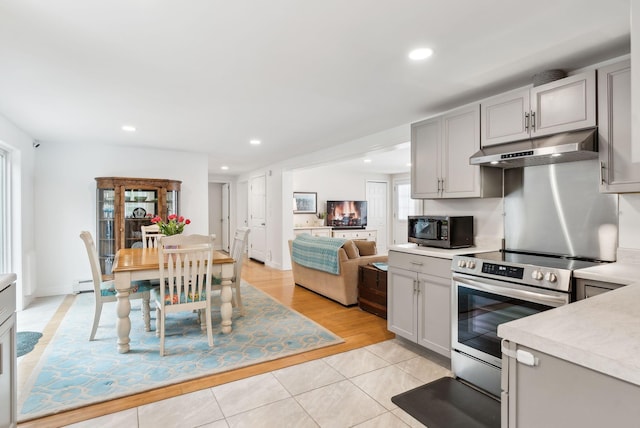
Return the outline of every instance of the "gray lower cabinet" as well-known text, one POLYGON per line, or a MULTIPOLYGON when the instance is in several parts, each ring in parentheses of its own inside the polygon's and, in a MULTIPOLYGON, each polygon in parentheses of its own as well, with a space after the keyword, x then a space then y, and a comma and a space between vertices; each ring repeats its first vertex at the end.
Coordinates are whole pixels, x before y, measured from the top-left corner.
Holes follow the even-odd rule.
POLYGON ((17 426, 17 365, 16 324, 16 286, 15 282, 16 278, 16 274, 0 274, 0 428, 13 428, 17 426))
POLYGON ((592 297, 621 287, 626 284, 618 284, 607 282, 590 280, 582 279, 576 279, 576 299, 580 300, 592 297))
POLYGON ((522 352, 520 360, 533 357, 534 365, 528 365, 503 353, 502 373, 501 420, 502 428, 578 427, 583 428, 621 427, 637 427, 640 422, 640 387, 567 361, 505 340, 503 344, 509 353, 522 352))
POLYGON ((637 153, 634 154, 631 135, 632 124, 631 115, 631 72, 630 59, 598 69, 598 137, 601 178, 600 191, 606 193, 640 192, 640 159, 637 153))
POLYGON ((451 320, 450 316, 451 294, 451 260, 398 252, 389 250, 387 285, 387 317, 389 330, 404 338, 414 342, 426 348, 450 358, 451 342, 451 320))

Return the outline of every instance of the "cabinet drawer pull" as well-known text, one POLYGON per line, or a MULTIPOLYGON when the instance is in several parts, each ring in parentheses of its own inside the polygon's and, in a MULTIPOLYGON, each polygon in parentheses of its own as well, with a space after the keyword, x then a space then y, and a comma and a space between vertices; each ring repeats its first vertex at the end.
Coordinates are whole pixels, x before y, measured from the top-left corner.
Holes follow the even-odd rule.
POLYGON ((525 131, 527 132, 529 131, 529 127, 530 121, 529 114, 527 111, 525 114, 525 131))
POLYGON ((606 183, 605 176, 606 178, 605 171, 606 167, 604 162, 601 162, 600 173, 601 171, 601 183, 602 185, 606 184, 606 183))

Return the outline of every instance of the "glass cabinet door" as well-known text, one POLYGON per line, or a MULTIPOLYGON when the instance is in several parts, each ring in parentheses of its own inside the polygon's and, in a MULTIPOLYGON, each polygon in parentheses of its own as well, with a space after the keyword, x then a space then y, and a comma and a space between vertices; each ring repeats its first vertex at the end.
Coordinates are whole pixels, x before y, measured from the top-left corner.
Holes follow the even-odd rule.
POLYGON ((141 226, 146 226, 151 224, 151 219, 159 213, 159 191, 147 189, 126 189, 124 193, 124 248, 131 248, 142 247, 141 230, 141 226))
POLYGON ((99 260, 103 274, 110 275, 116 249, 115 240, 115 218, 114 214, 115 210, 115 189, 98 189, 98 206, 97 215, 98 233, 96 245, 98 252, 99 260))
POLYGON ((178 205, 179 192, 177 191, 167 191, 166 195, 167 207, 167 215, 176 214, 176 216, 179 212, 179 203, 178 205))

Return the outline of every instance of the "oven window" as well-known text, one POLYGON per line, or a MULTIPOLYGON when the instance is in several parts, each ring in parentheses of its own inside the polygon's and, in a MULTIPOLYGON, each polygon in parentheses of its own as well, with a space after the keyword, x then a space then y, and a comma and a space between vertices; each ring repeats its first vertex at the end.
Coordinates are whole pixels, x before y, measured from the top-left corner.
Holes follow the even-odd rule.
POLYGON ((458 342, 465 345, 501 359, 500 339, 497 335, 497 325, 545 311, 552 308, 548 306, 468 288, 458 284, 458 342))

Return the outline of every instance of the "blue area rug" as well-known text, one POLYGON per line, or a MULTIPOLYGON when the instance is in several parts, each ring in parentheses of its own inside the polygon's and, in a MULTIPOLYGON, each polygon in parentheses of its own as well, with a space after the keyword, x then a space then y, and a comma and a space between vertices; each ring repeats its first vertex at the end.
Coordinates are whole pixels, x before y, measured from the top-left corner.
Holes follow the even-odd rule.
POLYGON ((16 336, 17 338, 17 357, 20 357, 32 351, 39 340, 42 336, 42 333, 36 332, 27 331, 25 332, 17 332, 16 336))
POLYGON ((202 332, 196 322, 196 313, 171 314, 166 321, 165 356, 159 356, 159 339, 155 334, 155 312, 152 308, 152 332, 145 332, 139 302, 134 300, 132 309, 131 350, 128 354, 117 354, 115 323, 115 303, 105 305, 95 340, 90 342, 88 338, 93 317, 94 302, 92 292, 77 295, 34 371, 19 392, 18 404, 19 422, 148 390, 291 355, 343 342, 343 340, 318 324, 285 306, 261 291, 243 281, 242 295, 247 316, 241 317, 234 308, 233 317, 233 333, 225 335, 220 331, 220 311, 213 311, 214 348, 207 347, 206 332, 202 332))

